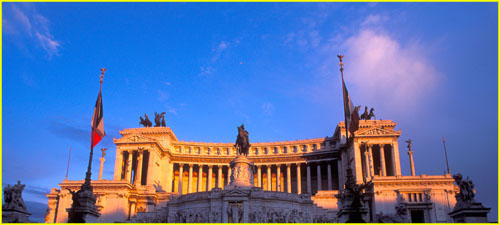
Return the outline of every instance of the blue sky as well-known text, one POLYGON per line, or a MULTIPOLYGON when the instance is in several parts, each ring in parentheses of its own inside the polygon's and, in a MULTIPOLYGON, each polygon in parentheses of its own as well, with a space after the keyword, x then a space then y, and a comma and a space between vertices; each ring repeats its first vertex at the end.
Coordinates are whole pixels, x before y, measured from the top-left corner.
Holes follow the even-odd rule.
MULTIPOLYGON (((46 194, 64 179, 69 148, 73 148, 68 178, 74 180, 83 179, 87 164, 90 138, 90 122, 98 92, 100 68, 107 67, 103 87, 104 123, 107 135, 96 148, 109 148, 104 170, 104 179, 112 179, 115 149, 112 139, 120 137, 118 130, 139 126, 139 116, 156 112, 166 112, 166 121, 179 139, 189 141, 234 142, 237 126, 244 122, 252 142, 280 141, 331 136, 338 122, 343 120, 341 85, 337 54, 344 54, 345 79, 354 104, 374 107, 376 118, 393 120, 402 131, 400 146, 403 174, 410 175, 405 139, 412 138, 417 174, 442 174, 446 169, 441 138, 446 137, 451 172, 467 175, 476 183, 477 199, 492 210, 489 219, 497 222, 498 186, 497 110, 498 98, 498 18, 497 3, 35 3, 2 3, 2 73, 3 185, 15 183, 18 179, 26 183, 25 200, 46 204, 46 194)), ((97 179, 100 154, 98 150, 93 165, 93 179, 97 179)))

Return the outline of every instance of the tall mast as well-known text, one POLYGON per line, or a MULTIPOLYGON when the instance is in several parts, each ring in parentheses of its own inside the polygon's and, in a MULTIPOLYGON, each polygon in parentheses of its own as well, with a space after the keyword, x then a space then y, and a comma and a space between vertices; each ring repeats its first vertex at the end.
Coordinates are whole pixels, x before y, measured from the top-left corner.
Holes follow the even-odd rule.
POLYGON ((448 163, 447 153, 445 141, 445 139, 443 136, 443 141, 444 149, 445 157, 447 169, 448 174, 450 174, 450 171, 448 163))

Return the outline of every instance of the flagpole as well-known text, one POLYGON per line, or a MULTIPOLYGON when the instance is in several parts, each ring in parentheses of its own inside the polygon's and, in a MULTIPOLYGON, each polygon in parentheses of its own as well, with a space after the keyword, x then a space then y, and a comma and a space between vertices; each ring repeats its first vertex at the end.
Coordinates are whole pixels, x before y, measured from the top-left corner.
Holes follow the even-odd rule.
POLYGON ((65 179, 66 181, 68 177, 69 167, 70 163, 71 153, 72 148, 70 146, 69 156, 67 165, 67 169, 65 179))
POLYGON ((344 65, 342 61, 343 55, 337 55, 339 59, 340 63, 339 62, 340 67, 342 82, 342 90, 343 96, 344 114, 344 119, 346 134, 346 148, 348 145, 348 129, 347 118, 345 114, 346 107, 345 96, 345 85, 343 77, 343 65, 344 65))
MULTIPOLYGON (((92 190, 92 188, 90 184, 91 180, 91 165, 93 156, 94 138, 93 132, 93 128, 92 127, 91 136, 91 141, 90 150, 91 148, 90 154, 88 168, 86 174, 86 176, 85 181, 83 186, 88 189, 91 190, 92 190)), ((102 85, 103 81, 104 73, 106 70, 107 69, 103 68, 101 70, 100 82, 100 86, 99 95, 101 95, 102 85)), ((97 124, 97 117, 95 117, 93 123, 93 124, 97 124)))
POLYGON ((449 168, 447 154, 445 142, 445 138, 443 136, 443 141, 445 156, 446 161, 447 169, 448 174, 450 174, 450 170, 449 168))

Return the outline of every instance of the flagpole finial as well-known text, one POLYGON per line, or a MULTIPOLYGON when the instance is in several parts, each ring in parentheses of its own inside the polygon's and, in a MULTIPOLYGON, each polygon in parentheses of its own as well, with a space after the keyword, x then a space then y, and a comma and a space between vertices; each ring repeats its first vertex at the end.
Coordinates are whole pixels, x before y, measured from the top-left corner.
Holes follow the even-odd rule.
POLYGON ((101 85, 103 82, 104 72, 108 69, 104 68, 101 68, 101 72, 100 81, 101 85))
POLYGON ((337 56, 339 59, 340 63, 339 64, 341 68, 342 71, 343 69, 343 65, 344 65, 342 60, 344 56, 345 55, 337 55, 337 56))

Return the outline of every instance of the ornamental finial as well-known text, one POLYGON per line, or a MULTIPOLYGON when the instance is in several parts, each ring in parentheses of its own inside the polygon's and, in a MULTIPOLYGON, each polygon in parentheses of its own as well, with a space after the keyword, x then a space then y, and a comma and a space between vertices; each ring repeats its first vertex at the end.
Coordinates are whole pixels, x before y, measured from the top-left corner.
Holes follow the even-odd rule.
POLYGON ((101 69, 100 83, 102 84, 103 82, 104 72, 108 69, 102 68, 101 69))

